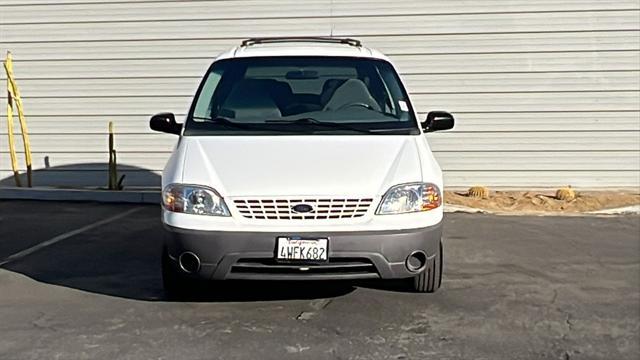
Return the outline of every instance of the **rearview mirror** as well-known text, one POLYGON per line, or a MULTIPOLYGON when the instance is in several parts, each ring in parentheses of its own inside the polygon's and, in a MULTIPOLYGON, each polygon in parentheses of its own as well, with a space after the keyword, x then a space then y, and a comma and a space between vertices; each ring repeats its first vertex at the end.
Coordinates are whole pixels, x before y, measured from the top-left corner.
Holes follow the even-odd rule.
POLYGON ((448 130, 454 128, 454 117, 450 113, 443 111, 432 111, 428 113, 426 120, 422 123, 422 127, 425 132, 431 132, 443 130, 448 130))
POLYGON ((179 135, 181 134, 182 124, 180 124, 175 121, 175 117, 173 113, 167 113, 159 113, 152 116, 150 120, 149 125, 152 130, 167 133, 179 135))

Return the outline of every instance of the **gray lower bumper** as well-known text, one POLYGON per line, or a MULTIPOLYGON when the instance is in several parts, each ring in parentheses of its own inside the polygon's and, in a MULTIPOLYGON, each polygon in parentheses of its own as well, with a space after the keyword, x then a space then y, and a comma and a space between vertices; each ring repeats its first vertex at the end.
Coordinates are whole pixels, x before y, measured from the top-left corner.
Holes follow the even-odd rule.
POLYGON ((175 259, 184 252, 191 251, 201 259, 201 267, 196 276, 207 279, 269 279, 278 280, 301 279, 307 280, 316 279, 400 278, 404 278, 416 275, 405 268, 405 260, 412 252, 419 250, 424 251, 430 261, 438 250, 442 232, 442 223, 433 226, 417 229, 364 232, 322 232, 294 233, 199 231, 181 229, 165 225, 166 231, 166 243, 171 258, 175 259), (298 236, 306 238, 329 238, 329 262, 312 266, 277 263, 273 260, 276 246, 276 238, 282 236, 298 236))

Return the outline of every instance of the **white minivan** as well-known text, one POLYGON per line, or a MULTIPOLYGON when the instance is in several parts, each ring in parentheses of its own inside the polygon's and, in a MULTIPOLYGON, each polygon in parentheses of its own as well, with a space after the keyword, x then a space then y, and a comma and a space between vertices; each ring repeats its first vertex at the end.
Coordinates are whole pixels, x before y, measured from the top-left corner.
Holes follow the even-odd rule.
POLYGON ((164 287, 168 296, 178 296, 192 290, 195 283, 201 280, 246 279, 280 280, 365 279, 406 279, 416 292, 434 292, 440 287, 443 267, 442 229, 443 211, 442 174, 423 133, 453 128, 454 120, 448 112, 432 111, 420 122, 396 69, 387 57, 353 39, 303 37, 299 38, 252 38, 215 59, 199 87, 184 123, 177 123, 172 113, 161 113, 151 117, 150 126, 153 130, 179 135, 178 143, 162 174, 162 219, 166 232, 162 263, 164 287))

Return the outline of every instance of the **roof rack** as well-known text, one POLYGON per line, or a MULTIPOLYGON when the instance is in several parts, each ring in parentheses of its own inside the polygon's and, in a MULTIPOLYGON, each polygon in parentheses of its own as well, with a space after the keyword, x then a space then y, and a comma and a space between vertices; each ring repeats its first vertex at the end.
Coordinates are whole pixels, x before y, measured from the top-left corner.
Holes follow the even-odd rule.
POLYGON ((360 41, 355 39, 349 38, 320 37, 306 37, 266 37, 250 38, 243 41, 242 42, 241 46, 245 47, 257 44, 273 43, 292 42, 308 42, 327 43, 331 43, 344 44, 356 47, 361 47, 362 45, 360 41))

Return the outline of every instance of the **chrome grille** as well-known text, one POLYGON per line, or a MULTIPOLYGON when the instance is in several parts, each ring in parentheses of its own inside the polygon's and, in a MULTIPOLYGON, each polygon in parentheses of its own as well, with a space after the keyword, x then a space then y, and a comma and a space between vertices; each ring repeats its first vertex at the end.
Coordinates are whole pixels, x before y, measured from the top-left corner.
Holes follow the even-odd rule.
POLYGON ((233 203, 238 210, 245 218, 256 219, 283 220, 305 220, 358 218, 364 216, 368 210, 373 200, 369 198, 293 198, 289 199, 285 198, 279 198, 275 199, 234 199, 233 203), (305 204, 313 208, 310 212, 300 213, 293 210, 293 206, 305 204))

